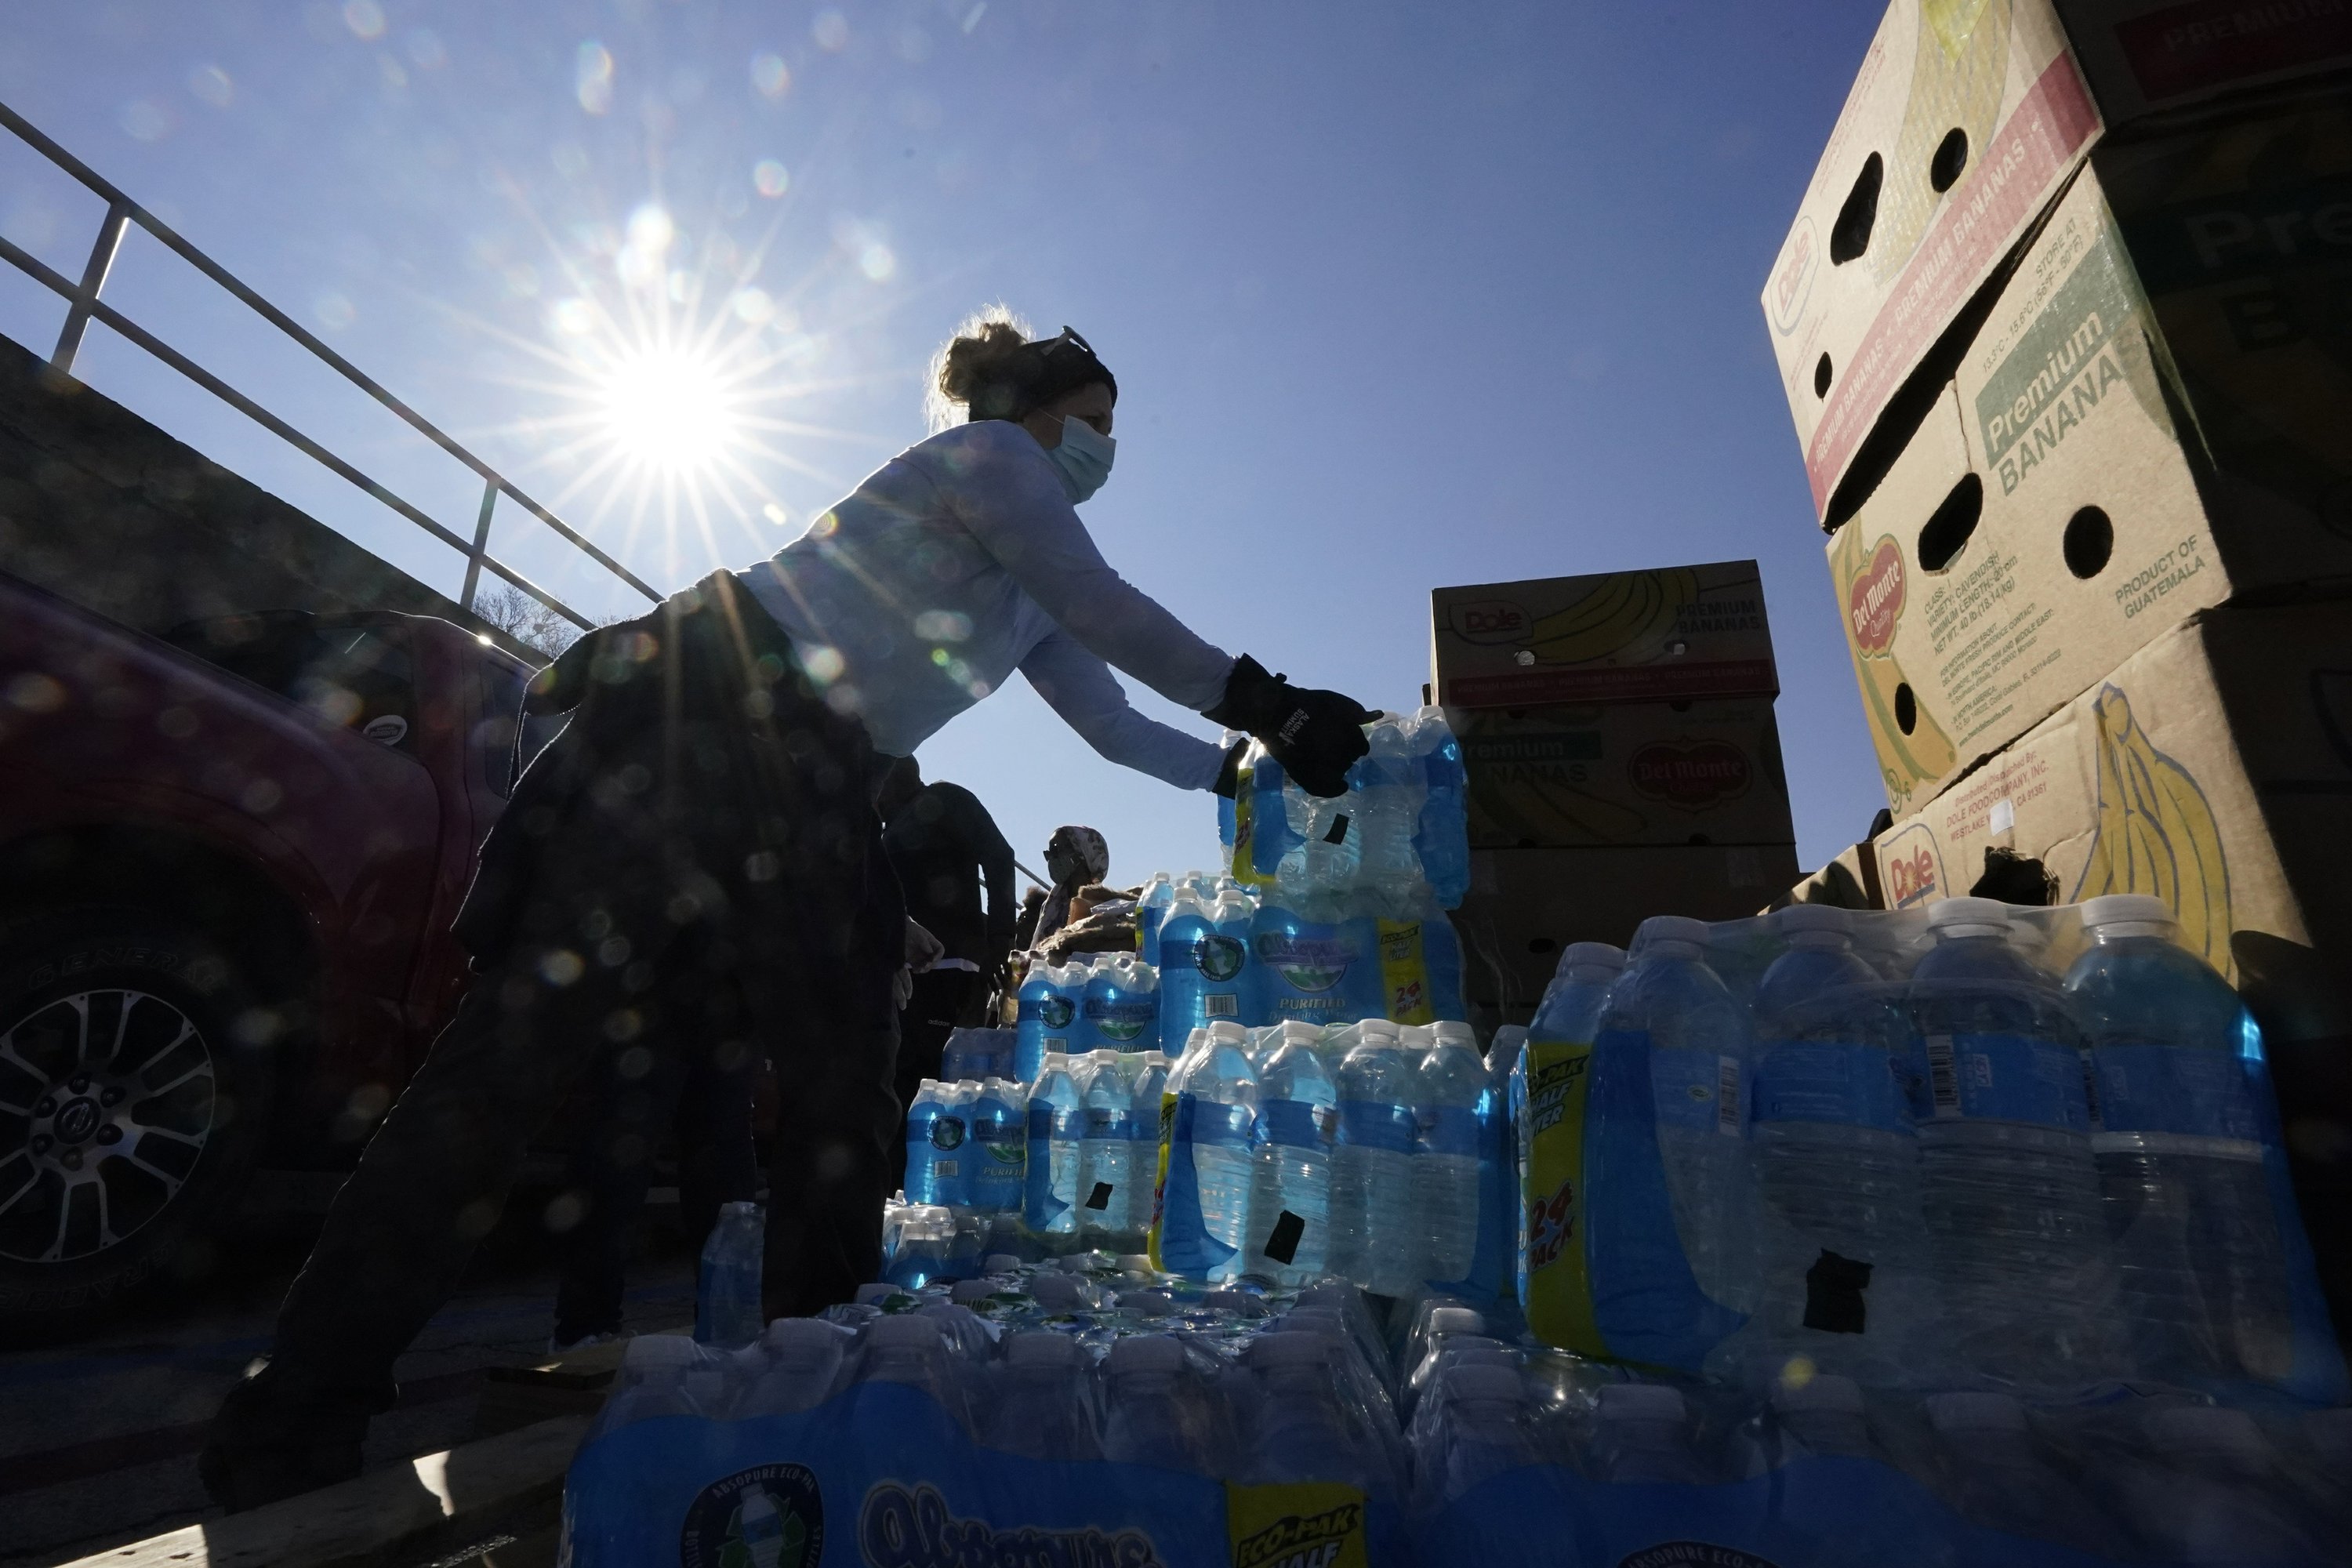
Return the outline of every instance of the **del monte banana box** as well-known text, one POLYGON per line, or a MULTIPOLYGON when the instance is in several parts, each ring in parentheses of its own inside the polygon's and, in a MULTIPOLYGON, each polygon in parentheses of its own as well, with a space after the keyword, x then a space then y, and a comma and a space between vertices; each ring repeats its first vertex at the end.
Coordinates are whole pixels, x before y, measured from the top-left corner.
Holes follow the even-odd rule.
POLYGON ((1777 844, 1793 840, 1790 804, 1771 699, 1759 697, 1660 703, 1613 703, 1518 709, 1454 710, 1447 718, 1462 748, 1466 774, 1469 842, 1474 849, 1604 845, 1777 844))
POLYGON ((2138 117, 2343 67, 2352 60, 2352 22, 2335 0, 2268 4, 2214 0, 1894 0, 1874 37, 1764 289, 1763 304, 1816 503, 1822 510, 1892 397, 2008 258, 2105 130, 2138 117))
POLYGON ((1778 686, 1759 571, 1753 560, 1437 589, 1432 595, 1433 700, 1451 708, 1524 707, 1774 694, 1778 686))
MULTIPOLYGON (((2022 259, 1936 409, 1826 552, 1889 801, 1897 815, 1910 812, 2189 613, 2243 595, 2342 592, 2352 584, 2352 527, 2217 461, 2242 449, 2274 455, 2279 443, 2246 434, 2246 420, 2185 388, 2093 170, 2075 182, 2022 259)), ((2308 367, 2295 385, 2333 410, 2339 435, 2352 426, 2352 383, 2308 367)), ((2269 470, 2316 506, 2327 493, 2315 454, 2298 471, 2282 459, 2269 470)))

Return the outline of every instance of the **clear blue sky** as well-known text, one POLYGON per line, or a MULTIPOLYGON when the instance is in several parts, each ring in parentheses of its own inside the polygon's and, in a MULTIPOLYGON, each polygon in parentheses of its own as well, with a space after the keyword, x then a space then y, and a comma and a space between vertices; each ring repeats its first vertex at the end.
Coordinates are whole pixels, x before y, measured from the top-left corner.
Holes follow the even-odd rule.
MULTIPOLYGON (((96 0, 10 8, 0 95, 404 397, 514 474, 663 589, 771 552, 922 428, 922 366, 956 320, 988 300, 1087 334, 1121 378, 1117 473, 1084 514, 1112 563, 1215 643, 1379 706, 1412 706, 1427 674, 1427 591, 1433 585, 1752 556, 1761 560, 1784 688, 1779 708, 1802 861, 1813 866, 1856 838, 1883 802, 1757 294, 1880 13, 1874 0, 1778 5, 1086 5, 1068 0, 929 0, 834 7, 722 0, 96 0), (730 489, 667 515, 656 489, 593 466, 602 440, 553 422, 578 408, 579 327, 673 272, 702 316, 723 315, 761 428, 730 489), (667 248, 640 218, 650 205, 669 216, 667 248)), ((925 746, 926 770, 977 789, 1030 865, 1057 822, 1103 828, 1120 879, 1214 861, 1213 804, 1100 763, 1016 681, 925 746)), ((470 477, 310 366, 151 241, 131 241, 108 297, 466 533, 480 494, 470 477)), ((457 559, 99 330, 80 366, 94 384, 448 590, 457 559)), ((0 135, 0 231, 78 275, 99 205, 0 135)), ((11 268, 0 268, 0 331, 47 352, 62 310, 11 268)), ((496 543, 598 612, 630 601, 566 567, 504 512, 496 543)), ((1146 711, 1210 731, 1128 682, 1146 711)))

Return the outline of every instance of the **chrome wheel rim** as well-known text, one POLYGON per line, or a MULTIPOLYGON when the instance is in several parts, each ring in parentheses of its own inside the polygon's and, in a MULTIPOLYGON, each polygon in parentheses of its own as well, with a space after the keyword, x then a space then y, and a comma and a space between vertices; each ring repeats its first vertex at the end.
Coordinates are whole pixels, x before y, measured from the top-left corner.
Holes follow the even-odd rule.
POLYGON ((214 1053, 192 1018, 168 999, 131 988, 100 988, 41 1003, 0 1034, 0 1260, 49 1265, 93 1257, 127 1241, 165 1211, 193 1173, 217 1124, 220 1101, 214 1053))

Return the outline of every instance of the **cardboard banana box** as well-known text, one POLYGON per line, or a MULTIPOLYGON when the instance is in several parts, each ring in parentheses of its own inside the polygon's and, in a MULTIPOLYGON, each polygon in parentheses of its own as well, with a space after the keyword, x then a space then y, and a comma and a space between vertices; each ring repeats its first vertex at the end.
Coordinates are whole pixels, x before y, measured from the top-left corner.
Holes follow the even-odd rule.
POLYGON ((1797 879, 1798 868, 1793 842, 1765 845, 1599 847, 1473 850, 1470 894, 1451 917, 1465 949, 1465 994, 1470 1001, 1521 1023, 1553 975, 1561 950, 1575 941, 1599 941, 1624 946, 1642 920, 1663 913, 1720 921, 1749 915, 1797 879))
MULTIPOLYGON (((2330 475, 2352 462, 2352 371, 2332 349, 2288 340, 2236 354, 2270 364, 2271 391, 2236 400, 2212 389, 2217 378, 2239 379, 2227 363, 2191 360, 2189 381, 2147 296, 2095 166, 2073 184, 2021 263, 1943 396, 1869 498, 1827 546, 1827 556, 1888 799, 1897 815, 1910 812, 2187 615, 2237 597, 2342 593, 2352 586, 2352 475, 2330 475)), ((2173 294, 2185 319, 2221 310, 2198 288, 2173 294)), ((2257 134, 2231 146, 2233 157, 2269 140, 2257 134)), ((2174 170, 2196 162, 2192 149, 2177 154, 2174 170)), ((2341 111, 2314 118, 2343 128, 2341 111)))
POLYGON ((1775 844, 1793 840, 1789 797, 1771 699, 1750 698, 1659 703, 1615 703, 1527 709, 1452 710, 1447 718, 1462 746, 1468 782, 1468 828, 1473 848, 1522 848, 1593 845, 1775 844))
POLYGON ((2339 4, 2251 5, 2237 0, 1894 0, 1875 36, 1765 287, 1762 302, 1817 508, 1826 518, 1832 494, 1888 404, 1988 280, 1995 277, 2066 180, 2108 129, 2146 115, 2343 67, 2352 60, 2352 27, 2339 4))
POLYGON ((1763 913, 1792 904, 1820 904, 1852 910, 1882 910, 1887 907, 1878 878, 1878 866, 1874 845, 1867 839, 1848 847, 1829 862, 1775 899, 1763 913))
POLYGON ((1432 595, 1433 700, 1450 708, 1514 707, 1775 694, 1779 688, 1757 563, 1745 561, 1437 589, 1432 595))
POLYGON ((2352 1016, 2337 1015, 2352 975, 2352 603, 2206 610, 2140 650, 1955 786, 1874 839, 1879 877, 1889 908, 1906 908, 1969 891, 1995 847, 2040 860, 2054 880, 2054 902, 2074 902, 2109 892, 2156 893, 2176 910, 2185 941, 2294 1035, 2352 1033, 2352 1016))

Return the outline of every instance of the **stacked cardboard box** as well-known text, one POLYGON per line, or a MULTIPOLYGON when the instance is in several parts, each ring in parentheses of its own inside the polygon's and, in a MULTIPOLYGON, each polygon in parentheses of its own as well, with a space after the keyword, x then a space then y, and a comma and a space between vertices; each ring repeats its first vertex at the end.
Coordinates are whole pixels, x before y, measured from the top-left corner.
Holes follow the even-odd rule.
POLYGON ((2340 1227, 2352 1175, 2352 26, 2346 7, 2100 0, 1895 0, 1830 143, 1763 298, 1827 541, 1827 558, 1894 821, 1871 845, 1880 895, 1895 909, 1969 891, 1995 869, 2038 861, 2053 900, 2153 891, 2173 903, 2188 940, 2243 989, 2267 1029, 2309 1214, 2339 1215, 2326 1247, 2339 1313, 2352 1306, 2352 1248, 2340 1227))
POLYGON ((1525 1020, 1568 943, 1589 939, 1623 944, 1643 917, 1667 912, 1727 917, 1748 912, 1794 875, 1793 831, 1772 708, 1777 682, 1760 584, 1753 561, 1437 590, 1433 596, 1433 689, 1462 743, 1469 789, 1473 888, 1455 921, 1468 945, 1470 998, 1500 1017, 1525 1020))

